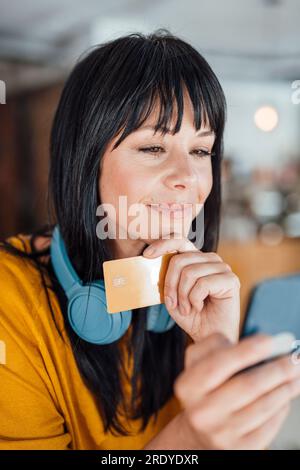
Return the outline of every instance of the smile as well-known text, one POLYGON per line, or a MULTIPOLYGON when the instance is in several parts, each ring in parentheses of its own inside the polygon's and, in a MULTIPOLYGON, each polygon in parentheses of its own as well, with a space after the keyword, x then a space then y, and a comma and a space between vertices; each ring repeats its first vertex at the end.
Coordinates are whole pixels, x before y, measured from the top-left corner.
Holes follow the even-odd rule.
POLYGON ((160 212, 164 214, 168 214, 170 217, 177 218, 183 218, 185 214, 186 215, 190 213, 191 213, 192 208, 192 204, 191 203, 187 203, 183 205, 181 204, 180 204, 155 203, 157 204, 147 204, 147 207, 156 211, 160 212))

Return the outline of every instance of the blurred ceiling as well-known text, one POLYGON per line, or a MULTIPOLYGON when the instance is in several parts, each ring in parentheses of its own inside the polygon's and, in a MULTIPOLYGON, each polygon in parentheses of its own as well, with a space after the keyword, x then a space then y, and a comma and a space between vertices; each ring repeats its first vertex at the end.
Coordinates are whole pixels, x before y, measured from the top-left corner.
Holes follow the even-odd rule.
POLYGON ((0 79, 5 81, 8 93, 13 93, 37 87, 63 78, 68 72, 81 53, 91 46, 127 33, 138 31, 148 33, 160 27, 166 27, 173 33, 192 43, 205 57, 221 79, 258 81, 265 80, 278 80, 293 81, 300 78, 300 0, 165 0, 111 0, 107 2, 99 0, 21 0, 0 0, 0 79))

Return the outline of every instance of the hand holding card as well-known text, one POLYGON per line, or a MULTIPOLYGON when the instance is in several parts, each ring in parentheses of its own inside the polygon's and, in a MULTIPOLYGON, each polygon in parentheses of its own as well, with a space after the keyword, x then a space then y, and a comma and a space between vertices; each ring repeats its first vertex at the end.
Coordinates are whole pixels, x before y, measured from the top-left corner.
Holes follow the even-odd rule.
POLYGON ((139 256, 115 260, 107 261, 103 263, 104 280, 106 293, 107 309, 108 313, 113 313, 159 304, 164 302, 164 281, 168 265, 171 258, 175 252, 164 255, 154 259, 148 259, 143 256, 139 256))

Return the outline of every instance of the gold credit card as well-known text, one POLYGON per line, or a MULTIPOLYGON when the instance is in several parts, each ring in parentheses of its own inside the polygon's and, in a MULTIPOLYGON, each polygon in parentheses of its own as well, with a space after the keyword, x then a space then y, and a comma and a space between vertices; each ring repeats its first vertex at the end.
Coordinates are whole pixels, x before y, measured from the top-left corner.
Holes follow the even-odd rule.
POLYGON ((139 256, 108 261, 103 262, 103 268, 104 280, 108 313, 115 313, 142 307, 159 304, 164 302, 164 281, 170 259, 177 251, 154 258, 147 258, 143 256, 139 256))

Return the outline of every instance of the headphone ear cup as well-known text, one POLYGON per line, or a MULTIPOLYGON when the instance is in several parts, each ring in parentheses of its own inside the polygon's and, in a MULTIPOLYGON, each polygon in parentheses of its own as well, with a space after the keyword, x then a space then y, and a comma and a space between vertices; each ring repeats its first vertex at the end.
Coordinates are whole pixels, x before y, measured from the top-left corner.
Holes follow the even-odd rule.
POLYGON ((169 313, 164 304, 158 304, 149 307, 148 311, 147 322, 147 330, 152 332, 161 333, 167 331, 173 327, 176 323, 169 313))
POLYGON ((169 317, 166 325, 165 330, 166 331, 170 330, 175 324, 176 326, 176 324, 175 320, 171 317, 167 310, 165 306, 165 304, 163 304, 163 307, 166 311, 169 317))
POLYGON ((111 314, 107 313, 107 307, 104 287, 100 285, 81 286, 73 292, 68 303, 68 316, 70 324, 77 335, 86 341, 96 344, 109 344, 121 338, 128 328, 131 322, 132 312, 128 311, 111 314))

